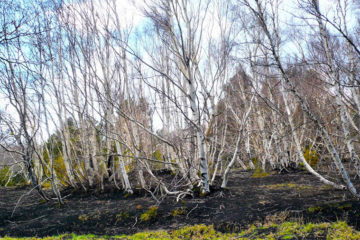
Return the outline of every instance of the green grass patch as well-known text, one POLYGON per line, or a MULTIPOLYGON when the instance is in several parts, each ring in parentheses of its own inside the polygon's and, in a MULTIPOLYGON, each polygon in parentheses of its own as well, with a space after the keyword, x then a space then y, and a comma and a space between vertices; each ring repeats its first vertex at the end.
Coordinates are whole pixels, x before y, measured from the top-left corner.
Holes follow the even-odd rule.
POLYGON ((171 239, 180 240, 190 239, 194 240, 221 239, 238 239, 242 240, 249 239, 265 239, 269 240, 278 239, 337 239, 345 240, 360 239, 360 232, 355 230, 345 222, 340 221, 333 223, 309 223, 305 224, 298 222, 287 221, 279 224, 265 225, 261 224, 249 226, 247 229, 237 233, 223 233, 216 231, 212 225, 208 226, 202 224, 191 226, 186 226, 177 230, 170 230, 150 231, 142 232, 131 235, 106 236, 86 235, 66 234, 58 236, 39 238, 19 238, 5 237, 0 239, 7 240, 59 240, 72 239, 76 240, 95 239, 120 239, 124 240, 128 239, 137 240, 143 240, 147 239, 158 240, 162 239, 163 240, 171 239))
POLYGON ((172 216, 175 217, 181 215, 185 215, 188 211, 186 207, 180 207, 176 208, 172 213, 172 216))
POLYGON ((266 172, 261 168, 256 168, 253 173, 251 177, 254 178, 261 178, 269 176, 270 174, 266 172))
POLYGON ((312 189, 313 187, 309 185, 301 184, 297 184, 292 182, 290 183, 277 184, 267 185, 263 185, 260 187, 265 188, 271 190, 290 190, 303 191, 312 189))
POLYGON ((307 210, 309 213, 326 212, 337 212, 348 211, 352 209, 352 204, 350 203, 332 203, 328 204, 324 204, 320 206, 318 205, 314 205, 310 206, 307 210))
POLYGON ((158 206, 150 206, 148 210, 149 211, 144 212, 140 217, 141 221, 148 221, 156 219, 158 212, 157 214, 158 206))

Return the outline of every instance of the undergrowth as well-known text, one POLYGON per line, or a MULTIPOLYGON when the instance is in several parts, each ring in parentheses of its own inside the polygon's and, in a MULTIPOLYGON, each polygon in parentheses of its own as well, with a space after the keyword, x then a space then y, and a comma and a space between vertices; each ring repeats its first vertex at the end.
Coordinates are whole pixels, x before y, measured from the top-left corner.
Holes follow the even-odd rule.
POLYGON ((212 225, 208 226, 202 224, 191 226, 186 226, 177 230, 171 230, 149 231, 137 233, 133 235, 104 236, 88 235, 65 234, 58 236, 39 238, 17 238, 5 237, 0 239, 9 240, 31 239, 34 240, 59 240, 72 239, 76 240, 87 239, 132 239, 136 240, 155 239, 173 239, 177 240, 188 239, 198 240, 203 239, 240 239, 244 240, 253 239, 265 239, 269 240, 278 239, 328 239, 326 240, 334 239, 345 240, 360 239, 360 232, 356 231, 345 222, 340 221, 333 223, 310 223, 304 224, 297 222, 293 222, 289 221, 278 224, 274 223, 269 224, 269 223, 264 224, 252 225, 238 233, 223 233, 216 231, 212 225))
POLYGON ((148 221, 156 219, 157 215, 158 206, 150 206, 148 210, 142 214, 141 215, 140 217, 141 221, 148 221))
POLYGON ((263 185, 259 187, 264 188, 271 190, 287 190, 285 189, 291 190, 302 191, 307 190, 311 190, 313 187, 310 185, 301 184, 297 184, 292 182, 288 183, 277 184, 267 185, 263 185))
POLYGON ((23 175, 19 172, 13 172, 10 167, 7 166, 0 169, 0 186, 10 187, 17 186, 22 186, 26 184, 26 180, 23 175))
POLYGON ((263 178, 269 176, 270 174, 265 171, 264 170, 260 168, 256 168, 253 173, 252 176, 252 178, 263 178))

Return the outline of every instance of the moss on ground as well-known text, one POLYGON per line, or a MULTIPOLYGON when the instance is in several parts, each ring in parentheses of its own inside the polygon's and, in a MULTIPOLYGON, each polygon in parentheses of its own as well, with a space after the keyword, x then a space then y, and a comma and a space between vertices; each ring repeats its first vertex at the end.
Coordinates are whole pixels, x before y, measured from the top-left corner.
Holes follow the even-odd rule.
POLYGON ((270 174, 265 171, 261 168, 256 168, 253 173, 251 177, 254 178, 261 178, 268 177, 270 174))
POLYGON ((186 207, 180 207, 176 208, 172 213, 172 216, 175 217, 181 215, 185 215, 188 211, 186 207))
POLYGON ((159 239, 177 239, 175 240, 190 239, 197 240, 204 239, 243 239, 241 240, 250 239, 304 239, 339 239, 344 240, 349 239, 360 239, 360 232, 355 230, 345 222, 340 221, 333 223, 309 223, 305 224, 298 222, 290 222, 292 221, 279 224, 266 224, 252 225, 239 233, 223 233, 216 231, 212 225, 208 226, 202 224, 193 226, 186 226, 177 230, 171 230, 167 231, 163 230, 157 231, 150 231, 137 233, 133 235, 104 236, 88 235, 65 234, 59 236, 39 238, 17 238, 5 237, 0 239, 9 240, 29 239, 36 240, 59 240, 72 239, 76 240, 89 239, 135 239, 133 240, 152 239, 154 240, 159 239))
POLYGON ((326 212, 343 211, 351 210, 352 208, 352 204, 350 203, 332 203, 328 204, 318 205, 313 205, 308 208, 307 211, 310 213, 326 212))
POLYGON ((289 183, 277 184, 267 185, 263 185, 260 187, 265 188, 271 190, 287 190, 285 189, 292 190, 300 191, 311 190, 313 187, 310 185, 301 184, 297 184, 292 182, 291 182, 289 183))
POLYGON ((140 217, 141 221, 148 221, 156 219, 157 215, 158 215, 157 210, 158 210, 158 206, 150 206, 148 210, 142 214, 141 215, 140 217))

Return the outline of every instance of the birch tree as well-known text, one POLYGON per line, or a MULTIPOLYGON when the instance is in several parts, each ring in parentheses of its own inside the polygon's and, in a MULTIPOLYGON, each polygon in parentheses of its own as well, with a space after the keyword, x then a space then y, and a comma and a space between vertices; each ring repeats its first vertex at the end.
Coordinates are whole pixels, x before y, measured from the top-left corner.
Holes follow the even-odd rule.
MULTIPOLYGON (((323 134, 331 151, 334 160, 336 164, 339 168, 343 178, 349 189, 355 196, 357 193, 352 183, 346 170, 343 165, 336 149, 326 129, 317 118, 310 109, 307 103, 299 93, 290 80, 283 66, 281 59, 279 55, 279 50, 278 46, 280 39, 275 37, 278 37, 276 28, 271 30, 276 32, 270 32, 265 16, 264 3, 256 0, 251 4, 247 1, 244 2, 245 6, 247 6, 257 20, 259 24, 264 32, 269 45, 268 45, 272 55, 275 63, 281 75, 283 83, 292 92, 304 111, 308 116, 316 125, 323 134)), ((343 186, 336 184, 325 179, 320 175, 313 170, 305 160, 303 157, 297 136, 292 125, 292 120, 293 119, 289 118, 289 123, 292 129, 293 136, 299 156, 307 170, 316 176, 324 183, 329 184, 337 188, 343 188, 343 186)), ((285 107, 288 108, 286 103, 285 101, 285 107)), ((286 100, 286 96, 284 95, 284 100, 286 100)))

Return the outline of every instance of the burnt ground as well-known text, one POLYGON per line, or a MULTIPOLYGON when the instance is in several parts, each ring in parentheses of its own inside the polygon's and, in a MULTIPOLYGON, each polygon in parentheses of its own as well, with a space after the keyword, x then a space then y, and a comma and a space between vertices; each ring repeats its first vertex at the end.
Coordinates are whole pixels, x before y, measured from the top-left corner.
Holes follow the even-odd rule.
POLYGON ((213 224, 216 229, 222 231, 238 231, 256 222, 273 221, 282 221, 295 219, 307 222, 324 222, 343 220, 357 229, 360 229, 360 202, 343 191, 331 189, 321 184, 311 175, 304 172, 298 172, 282 174, 276 174, 261 178, 251 178, 251 172, 235 171, 231 174, 228 191, 214 187, 210 195, 203 197, 188 197, 178 202, 174 197, 168 197, 161 202, 155 216, 147 221, 141 220, 141 216, 148 208, 156 203, 147 192, 136 191, 133 195, 129 196, 118 190, 108 190, 102 193, 88 193, 72 192, 65 200, 66 204, 61 206, 54 202, 42 202, 35 192, 25 196, 11 218, 11 214, 20 196, 28 192, 30 188, 0 188, 0 236, 47 236, 68 233, 106 235, 128 234, 146 230, 165 229, 175 229, 186 225, 203 224, 213 224))

